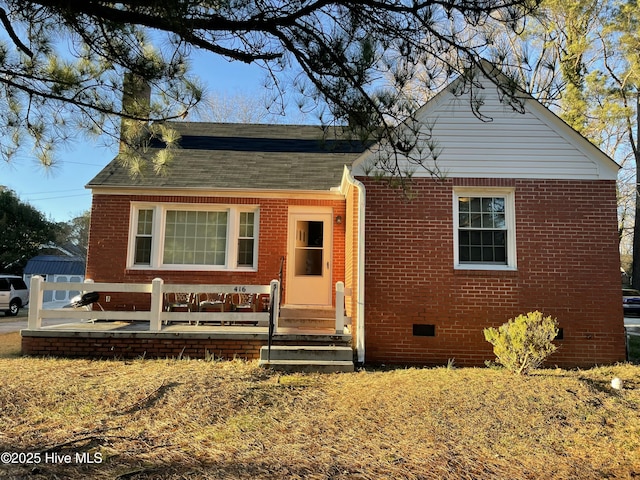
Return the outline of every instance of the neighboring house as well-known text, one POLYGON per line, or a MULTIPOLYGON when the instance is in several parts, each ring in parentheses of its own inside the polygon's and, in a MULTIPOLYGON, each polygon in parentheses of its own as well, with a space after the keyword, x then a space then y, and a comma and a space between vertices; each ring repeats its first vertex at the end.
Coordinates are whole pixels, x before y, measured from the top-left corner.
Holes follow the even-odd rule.
MULTIPOLYGON (((384 151, 384 146, 364 147, 345 138, 341 131, 313 126, 173 123, 183 138, 165 177, 150 175, 132 178, 115 159, 88 184, 93 194, 87 277, 97 282, 149 282, 157 276, 169 283, 267 284, 283 270, 283 306, 327 308, 335 304, 335 283, 342 280, 351 292, 346 307, 358 360, 368 363, 443 364, 454 358, 457 365, 482 365, 495 357, 481 330, 535 309, 558 318, 562 334, 550 363, 571 368, 625 360, 625 341, 620 288, 616 209, 616 164, 534 99, 523 96, 523 114, 504 104, 492 80, 480 76, 474 92, 481 93, 483 118, 478 118, 458 80, 419 110, 416 117, 439 144, 438 178, 419 168, 413 168, 410 199, 374 176, 369 162, 384 151)), ((132 295, 113 300, 132 309, 142 300, 132 295)))
MULTIPOLYGON (((38 275, 48 282, 83 282, 85 278, 85 271, 86 265, 84 259, 80 257, 61 254, 59 255, 39 255, 30 259, 25 267, 23 276, 28 286, 32 276, 38 275)), ((62 284, 60 290, 51 290, 44 292, 43 304, 45 308, 50 308, 67 305, 73 297, 80 293, 75 290, 64 290, 62 284)), ((61 253, 68 251, 60 249, 61 253)))

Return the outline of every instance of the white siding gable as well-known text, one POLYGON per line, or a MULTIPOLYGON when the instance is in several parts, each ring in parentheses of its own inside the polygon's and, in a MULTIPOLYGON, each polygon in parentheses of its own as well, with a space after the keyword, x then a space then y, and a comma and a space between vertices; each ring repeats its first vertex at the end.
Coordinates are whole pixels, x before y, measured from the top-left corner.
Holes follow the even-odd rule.
MULTIPOLYGON (((616 179, 619 167, 616 163, 537 101, 531 98, 525 100, 523 113, 514 111, 509 105, 502 104, 496 86, 483 76, 483 90, 476 90, 483 102, 478 111, 486 118, 481 119, 473 113, 468 94, 454 95, 450 88, 442 92, 416 112, 419 123, 432 126, 432 137, 437 142, 441 151, 436 167, 448 177, 571 179, 616 179)), ((376 153, 374 148, 354 162, 353 175, 365 175, 367 164, 376 153)), ((425 169, 413 166, 414 176, 431 176, 425 169)), ((421 132, 428 135, 429 127, 422 127, 421 132)), ((434 161, 428 160, 425 165, 432 167, 434 161)), ((408 165, 406 159, 400 159, 401 164, 408 165)))

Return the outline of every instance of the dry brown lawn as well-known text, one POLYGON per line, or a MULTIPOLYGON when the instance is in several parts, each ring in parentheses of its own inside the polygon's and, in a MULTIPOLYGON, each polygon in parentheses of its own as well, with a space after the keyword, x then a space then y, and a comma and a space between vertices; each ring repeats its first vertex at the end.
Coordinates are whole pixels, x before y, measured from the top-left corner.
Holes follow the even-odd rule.
POLYGON ((19 357, 14 344, 20 337, 5 337, 0 354, 0 452, 13 452, 16 459, 39 458, 39 463, 0 464, 1 479, 297 479, 565 479, 640 478, 640 367, 627 364, 583 371, 541 370, 528 377, 516 377, 502 370, 457 368, 370 370, 334 375, 299 374, 285 375, 259 369, 256 363, 184 360, 98 361, 19 357), (610 382, 615 375, 624 380, 624 390, 612 390, 610 382))
POLYGON ((0 358, 4 358, 17 357, 21 355, 21 349, 20 345, 21 339, 19 331, 7 334, 0 334, 0 358))

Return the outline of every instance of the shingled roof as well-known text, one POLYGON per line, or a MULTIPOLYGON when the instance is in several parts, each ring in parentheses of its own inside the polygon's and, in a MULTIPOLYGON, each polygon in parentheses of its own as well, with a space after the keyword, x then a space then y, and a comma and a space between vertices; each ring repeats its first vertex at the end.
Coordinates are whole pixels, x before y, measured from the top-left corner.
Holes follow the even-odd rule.
POLYGON ((173 151, 173 158, 166 175, 160 176, 151 173, 133 178, 115 157, 86 187, 133 187, 159 189, 257 189, 280 190, 327 190, 340 184, 344 165, 350 165, 365 149, 361 142, 348 140, 343 129, 304 125, 229 124, 212 123, 170 122, 169 125, 181 135, 180 148, 173 151))

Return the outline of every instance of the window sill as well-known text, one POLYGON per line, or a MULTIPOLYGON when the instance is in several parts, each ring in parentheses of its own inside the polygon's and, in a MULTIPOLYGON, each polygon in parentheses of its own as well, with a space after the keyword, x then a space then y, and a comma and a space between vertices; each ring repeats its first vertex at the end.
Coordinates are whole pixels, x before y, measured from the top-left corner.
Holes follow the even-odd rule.
POLYGON ((518 272, 517 268, 505 266, 485 265, 456 265, 454 268, 454 275, 465 276, 516 276, 518 272))
POLYGON ((238 273, 258 273, 258 268, 250 268, 244 267, 232 268, 205 266, 176 266, 162 267, 140 266, 129 266, 125 269, 128 272, 195 272, 238 273))
POLYGON ((517 271, 517 267, 501 264, 493 264, 485 263, 487 264, 477 263, 461 263, 459 264, 455 264, 454 267, 457 270, 478 270, 501 271, 517 271))

